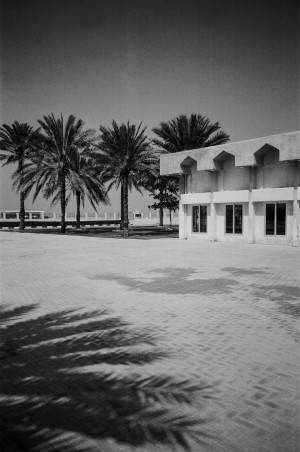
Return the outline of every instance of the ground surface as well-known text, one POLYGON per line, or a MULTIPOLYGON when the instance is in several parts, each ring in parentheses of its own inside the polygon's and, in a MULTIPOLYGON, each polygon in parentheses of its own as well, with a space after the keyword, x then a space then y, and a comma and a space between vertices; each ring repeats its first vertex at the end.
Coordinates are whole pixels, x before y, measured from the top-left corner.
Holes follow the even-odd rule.
MULTIPOLYGON (((99 236, 85 236, 8 232, 0 232, 1 272, 2 331, 1 374, 2 379, 3 421, 10 434, 4 435, 2 450, 22 450, 27 447, 21 434, 33 423, 42 431, 60 429, 72 450, 127 451, 169 451, 168 442, 162 444, 158 431, 167 415, 153 412, 151 423, 142 403, 151 410, 151 402, 140 400, 126 379, 111 382, 109 377, 116 374, 139 380, 137 375, 173 378, 179 383, 186 380, 197 387, 190 402, 179 396, 168 402, 177 411, 193 419, 203 441, 189 441, 192 451, 270 451, 299 451, 299 355, 297 341, 300 314, 299 289, 299 249, 288 247, 182 241, 172 238, 154 238, 150 240, 121 239, 99 236), (68 327, 79 321, 79 311, 60 314, 62 310, 72 310, 83 307, 86 322, 93 322, 85 330, 68 327), (149 443, 142 425, 147 423, 149 443), (84 366, 86 374, 76 372, 84 366), (100 416, 93 427, 95 413, 100 416), (99 375, 99 381, 95 380, 95 368, 99 375), (100 310, 99 315, 87 313, 100 310), (92 341, 95 332, 99 335, 92 341)), ((56 450, 68 450, 65 445, 56 450)))

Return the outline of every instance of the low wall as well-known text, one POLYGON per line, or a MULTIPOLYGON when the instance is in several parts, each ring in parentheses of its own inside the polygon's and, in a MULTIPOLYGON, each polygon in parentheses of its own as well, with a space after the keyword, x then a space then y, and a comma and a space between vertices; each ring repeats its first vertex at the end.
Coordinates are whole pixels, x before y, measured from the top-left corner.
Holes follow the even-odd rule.
MULTIPOLYGON (((25 220, 25 228, 45 228, 49 227, 58 228, 60 227, 60 220, 52 220, 54 219, 48 220, 25 220)), ((112 219, 100 220, 94 219, 92 220, 81 220, 81 226, 94 226, 115 225, 119 225, 121 220, 116 220, 112 219)), ((19 228, 19 220, 0 220, 0 229, 7 228, 19 228)), ((76 227, 76 220, 66 220, 66 227, 76 227)))

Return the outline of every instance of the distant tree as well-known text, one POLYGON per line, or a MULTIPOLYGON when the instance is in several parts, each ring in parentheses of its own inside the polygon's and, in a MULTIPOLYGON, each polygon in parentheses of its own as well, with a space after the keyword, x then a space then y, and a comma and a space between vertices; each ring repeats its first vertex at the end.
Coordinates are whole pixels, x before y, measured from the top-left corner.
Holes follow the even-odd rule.
POLYGON ((91 138, 91 130, 83 131, 84 123, 81 119, 77 120, 73 115, 70 115, 65 123, 62 114, 60 118, 56 118, 51 114, 38 121, 41 127, 41 132, 39 135, 40 144, 38 152, 33 154, 29 163, 24 167, 22 178, 19 174, 19 186, 26 190, 30 190, 34 185, 35 187, 33 202, 42 190, 45 199, 53 198, 52 204, 56 203, 59 199, 61 207, 61 232, 65 234, 66 228, 65 215, 67 202, 69 198, 67 196, 67 189, 72 191, 77 189, 83 195, 83 181, 80 177, 75 162, 75 157, 77 152, 84 149, 89 145, 91 138))
POLYGON ((137 127, 128 123, 119 125, 113 120, 112 128, 100 126, 100 132, 101 132, 98 151, 92 154, 93 158, 98 162, 103 170, 105 181, 109 181, 108 190, 114 185, 116 188, 121 187, 121 226, 124 230, 124 236, 128 236, 128 227, 129 223, 128 216, 128 190, 134 187, 140 192, 143 185, 143 181, 147 175, 154 175, 156 170, 154 165, 158 162, 157 152, 151 149, 145 132, 146 128, 142 128, 141 124, 137 127))
POLYGON ((169 210, 170 226, 171 228, 172 224, 172 213, 179 209, 179 196, 178 183, 178 179, 170 178, 165 178, 160 180, 159 191, 154 193, 150 194, 156 202, 148 207, 155 210, 157 209, 161 210, 165 209, 169 210))
MULTIPOLYGON (((0 129, 0 161, 4 161, 3 166, 11 164, 18 164, 17 172, 22 175, 25 162, 37 144, 37 131, 34 131, 32 127, 26 123, 20 123, 16 121, 10 126, 4 123, 0 129)), ((20 190, 20 205, 19 218, 20 220, 19 229, 24 231, 25 225, 25 200, 28 193, 24 190, 20 190)), ((14 173, 13 178, 16 179, 16 173, 14 173)), ((15 188, 16 184, 13 185, 15 188)))
MULTIPOLYGON (((191 114, 190 116, 182 115, 167 122, 161 122, 159 127, 153 128, 153 132, 159 137, 153 139, 153 142, 162 153, 173 153, 191 149, 195 149, 223 144, 229 141, 230 138, 228 134, 221 130, 219 122, 211 123, 210 119, 198 114, 191 114)), ((162 191, 165 184, 165 176, 160 176, 159 181, 157 181, 158 185, 161 184, 161 188, 157 187, 160 194, 160 203, 162 203, 163 193, 162 191)), ((160 225, 163 225, 163 211, 160 207, 160 225)))

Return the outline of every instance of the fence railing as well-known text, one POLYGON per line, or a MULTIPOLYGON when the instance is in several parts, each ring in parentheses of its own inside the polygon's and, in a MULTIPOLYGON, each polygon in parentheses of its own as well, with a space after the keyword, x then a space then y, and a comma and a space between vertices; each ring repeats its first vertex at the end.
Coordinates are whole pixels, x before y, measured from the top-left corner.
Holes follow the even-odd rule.
MULTIPOLYGON (((86 212, 81 214, 80 220, 82 225, 96 224, 94 225, 109 224, 120 224, 121 216, 120 212, 105 212, 101 213, 95 212, 86 212)), ((51 225, 56 226, 61 219, 61 215, 59 213, 51 212, 43 212, 43 216, 30 214, 30 216, 26 215, 25 221, 27 225, 32 224, 33 226, 42 225, 46 226, 51 225)), ((134 212, 130 211, 128 216, 130 222, 138 220, 146 220, 159 221, 159 211, 138 211, 134 212)), ((19 221, 19 215, 17 212, 15 216, 9 215, 9 217, 0 218, 0 228, 9 223, 12 225, 7 227, 14 227, 19 221)), ((76 213, 72 212, 67 212, 65 217, 66 223, 72 226, 76 223, 76 213)), ((164 220, 169 220, 170 216, 169 211, 164 211, 164 220)), ((172 212, 172 220, 178 219, 178 211, 176 212, 172 212)))
MULTIPOLYGON (((93 219, 106 220, 106 219, 115 220, 121 219, 121 212, 104 212, 100 213, 94 212, 85 212, 81 214, 81 220, 89 220, 93 219)), ((159 219, 159 210, 152 211, 147 211, 129 212, 128 216, 130 221, 134 220, 145 219, 159 219)), ((60 219, 61 215, 58 213, 51 213, 45 212, 45 218, 60 219)), ((66 215, 66 220, 71 219, 76 219, 76 213, 72 212, 67 212, 66 215)), ((179 215, 177 210, 176 212, 172 212, 172 219, 178 219, 179 215)), ((165 210, 164 213, 164 219, 169 219, 170 216, 169 211, 165 210)))

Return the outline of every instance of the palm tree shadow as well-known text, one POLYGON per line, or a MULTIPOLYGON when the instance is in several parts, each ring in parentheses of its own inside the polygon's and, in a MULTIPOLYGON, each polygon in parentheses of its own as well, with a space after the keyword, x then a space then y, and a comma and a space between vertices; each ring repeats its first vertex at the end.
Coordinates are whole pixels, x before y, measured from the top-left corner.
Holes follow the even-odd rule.
POLYGON ((9 310, 6 306, 0 309, 1 346, 0 351, 0 373, 1 377, 0 408, 2 426, 0 436, 0 449, 4 451, 58 451, 89 450, 87 438, 97 440, 110 438, 117 442, 141 447, 146 441, 171 445, 177 444, 188 449, 190 440, 202 442, 201 424, 206 421, 192 414, 193 401, 196 396, 204 401, 212 396, 212 386, 204 384, 195 384, 188 380, 180 380, 168 375, 141 374, 142 365, 148 364, 166 356, 155 344, 155 335, 150 331, 136 331, 120 318, 113 316, 107 311, 82 312, 71 310, 58 312, 36 318, 19 318, 34 311, 36 304, 9 310))

